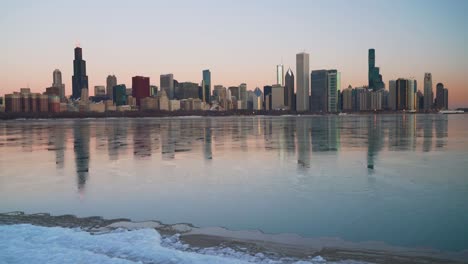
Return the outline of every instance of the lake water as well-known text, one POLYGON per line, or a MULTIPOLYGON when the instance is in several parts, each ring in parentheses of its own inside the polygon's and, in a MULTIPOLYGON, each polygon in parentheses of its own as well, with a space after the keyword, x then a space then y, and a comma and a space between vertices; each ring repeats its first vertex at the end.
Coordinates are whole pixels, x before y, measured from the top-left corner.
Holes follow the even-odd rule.
POLYGON ((307 237, 338 237, 348 241, 381 241, 391 245, 410 247, 427 247, 449 251, 468 250, 468 115, 403 115, 369 115, 286 117, 217 117, 55 120, 0 121, 0 212, 19 211, 30 213, 73 214, 79 216, 125 217, 137 221, 154 219, 167 223, 191 223, 197 226, 221 226, 235 230, 259 229, 267 233, 295 233, 307 237))

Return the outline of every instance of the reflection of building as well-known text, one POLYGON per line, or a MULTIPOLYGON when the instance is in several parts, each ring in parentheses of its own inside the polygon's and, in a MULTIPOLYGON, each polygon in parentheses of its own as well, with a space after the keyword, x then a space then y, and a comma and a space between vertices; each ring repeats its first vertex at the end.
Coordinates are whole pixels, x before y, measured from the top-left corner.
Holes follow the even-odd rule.
POLYGON ((53 130, 52 136, 53 135, 49 141, 53 142, 53 146, 55 150, 56 158, 56 166, 59 170, 60 169, 64 168, 65 145, 65 129, 66 128, 61 125, 56 125, 53 130))
POLYGON ((372 116, 368 116, 368 120, 367 129, 368 133, 367 146, 368 149, 367 154, 367 167, 370 169, 374 169, 376 156, 377 156, 379 151, 383 148, 384 144, 385 135, 384 134, 384 130, 382 124, 382 120, 381 116, 375 115, 372 116))
POLYGON ((90 129, 88 121, 78 121, 73 124, 74 146, 75 159, 77 176, 78 189, 84 189, 88 176, 89 171, 90 149, 90 129))
POLYGON ((311 127, 312 149, 313 152, 330 151, 338 151, 339 147, 339 139, 340 135, 339 128, 337 125, 338 118, 334 116, 323 116, 325 117, 320 117, 316 119, 312 123, 311 127))
POLYGON ((211 131, 212 127, 212 120, 211 118, 207 118, 205 123, 204 126, 204 156, 206 160, 211 160, 212 158, 212 135, 211 131))
POLYGON ((434 123, 435 129, 436 143, 435 145, 436 149, 443 148, 446 146, 446 140, 448 136, 448 116, 446 115, 442 115, 437 118, 436 118, 434 123))
POLYGON ((146 122, 139 120, 135 119, 133 123, 134 128, 133 135, 133 153, 136 158, 142 158, 146 157, 151 156, 152 149, 151 132, 151 125, 147 125, 146 122))
POLYGON ((297 143, 298 155, 298 163, 301 168, 309 168, 310 166, 310 131, 309 133, 310 128, 309 123, 310 125, 310 119, 308 118, 298 118, 296 122, 297 143))

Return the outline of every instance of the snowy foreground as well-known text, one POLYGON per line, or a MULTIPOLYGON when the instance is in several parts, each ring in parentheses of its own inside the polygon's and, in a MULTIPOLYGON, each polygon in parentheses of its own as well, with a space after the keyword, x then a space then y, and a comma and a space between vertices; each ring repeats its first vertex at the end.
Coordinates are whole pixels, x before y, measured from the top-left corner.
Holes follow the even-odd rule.
MULTIPOLYGON (((213 249, 208 249, 197 251, 183 250, 184 246, 176 238, 163 238, 156 230, 148 228, 147 229, 131 230, 118 229, 111 232, 96 234, 91 234, 78 228, 72 229, 57 227, 43 227, 26 224, 0 226, 0 263, 137 263, 299 263, 331 263, 318 256, 307 261, 297 261, 285 259, 269 259, 262 254, 250 255, 227 248, 213 249)), ((359 262, 346 262, 337 263, 357 263, 359 262)))

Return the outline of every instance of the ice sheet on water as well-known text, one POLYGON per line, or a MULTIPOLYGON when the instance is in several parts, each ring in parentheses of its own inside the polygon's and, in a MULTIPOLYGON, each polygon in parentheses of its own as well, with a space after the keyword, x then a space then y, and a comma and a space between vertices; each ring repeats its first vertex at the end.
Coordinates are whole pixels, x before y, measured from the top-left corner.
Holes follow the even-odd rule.
MULTIPOLYGON (((150 228, 134 230, 117 229, 111 232, 94 235, 76 228, 72 229, 57 227, 42 227, 25 224, 18 225, 6 225, 0 226, 0 263, 250 263, 254 262, 269 263, 280 263, 284 261, 265 258, 263 254, 250 255, 230 249, 207 249, 199 252, 187 251, 187 245, 182 245, 177 238, 164 238, 155 230, 150 228)), ((301 261, 295 263, 327 263, 322 257, 316 257, 308 261, 301 261)))

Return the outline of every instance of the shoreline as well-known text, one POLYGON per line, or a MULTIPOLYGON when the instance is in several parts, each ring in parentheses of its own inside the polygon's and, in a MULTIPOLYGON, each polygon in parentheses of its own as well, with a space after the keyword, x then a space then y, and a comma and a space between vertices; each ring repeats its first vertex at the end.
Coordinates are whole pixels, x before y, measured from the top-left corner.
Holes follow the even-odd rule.
POLYGON ((240 110, 235 111, 137 111, 115 112, 106 112, 102 113, 96 112, 70 112, 48 113, 10 113, 0 112, 0 120, 37 119, 74 119, 97 118, 128 118, 163 117, 188 117, 192 116, 205 117, 216 117, 239 116, 335 116, 358 115, 383 115, 406 114, 440 114, 437 112, 406 112, 384 111, 345 112, 341 115, 338 113, 317 113, 307 112, 303 113, 287 111, 240 110))
POLYGON ((432 249, 416 248, 408 248, 388 245, 382 242, 371 241, 367 242, 352 242, 343 240, 339 238, 309 238, 294 234, 267 234, 257 230, 235 231, 220 227, 196 227, 188 223, 170 224, 164 224, 158 221, 133 222, 128 218, 106 219, 99 217, 78 217, 70 215, 53 216, 47 213, 35 214, 25 214, 21 212, 11 212, 9 213, 0 213, 0 225, 30 224, 38 226, 49 227, 79 228, 92 234, 104 233, 121 228, 127 230, 143 229, 147 228, 154 229, 162 235, 167 237, 174 236, 183 244, 187 245, 193 250, 200 250, 216 248, 229 248, 245 254, 260 254, 277 258, 291 258, 299 260, 304 260, 319 256, 324 258, 328 261, 336 261, 349 260, 376 263, 392 263, 396 264, 411 263, 463 263, 468 257, 468 251, 456 252, 444 252, 432 249))

